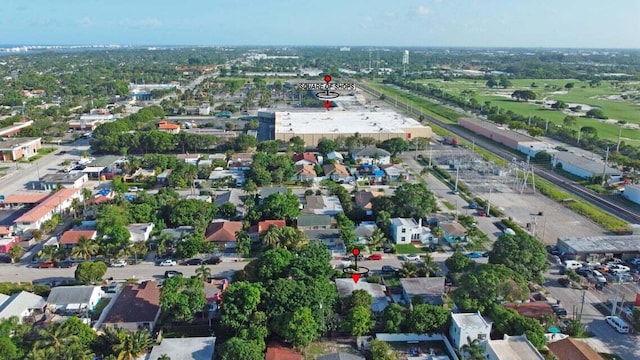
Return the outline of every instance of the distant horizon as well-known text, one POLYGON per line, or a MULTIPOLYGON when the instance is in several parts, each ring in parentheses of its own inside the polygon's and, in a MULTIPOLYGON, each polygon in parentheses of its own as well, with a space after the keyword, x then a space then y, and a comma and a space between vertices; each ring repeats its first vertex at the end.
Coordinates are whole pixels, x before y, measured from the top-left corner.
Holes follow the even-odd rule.
POLYGON ((640 47, 633 48, 617 47, 554 47, 532 46, 475 46, 453 45, 449 46, 443 45, 432 46, 390 45, 282 45, 262 45, 255 44, 251 45, 223 44, 136 44, 114 43, 69 43, 65 44, 61 43, 25 43, 21 44, 0 44, 0 48, 5 49, 9 48, 32 47, 112 47, 135 48, 147 48, 152 47, 173 48, 177 47, 186 48, 190 47, 199 48, 213 48, 220 47, 243 48, 340 48, 344 47, 360 49, 361 48, 373 48, 384 49, 388 48, 399 49, 494 49, 518 49, 547 50, 633 50, 640 51, 640 47))
POLYGON ((640 49, 640 23, 638 19, 640 0, 617 0, 614 5, 600 0, 492 0, 406 0, 395 2, 380 0, 328 0, 304 2, 289 0, 266 1, 262 0, 220 1, 194 0, 179 2, 165 0, 147 1, 113 0, 106 2, 97 1, 3 0, 3 10, 0 14, 0 33, 4 34, 2 41, 12 44, 129 44, 137 46, 154 46, 146 44, 185 44, 189 46, 283 46, 338 46, 349 43, 364 47, 416 47, 597 49, 640 49))

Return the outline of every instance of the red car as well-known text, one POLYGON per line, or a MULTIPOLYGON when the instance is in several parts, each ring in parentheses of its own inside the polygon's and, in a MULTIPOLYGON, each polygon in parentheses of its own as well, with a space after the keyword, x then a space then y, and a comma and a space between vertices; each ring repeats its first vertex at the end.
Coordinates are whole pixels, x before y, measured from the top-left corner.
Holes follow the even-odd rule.
POLYGON ((54 268, 55 266, 56 265, 52 262, 48 261, 49 262, 44 262, 40 263, 38 267, 42 269, 43 268, 54 268))
POLYGON ((486 211, 482 210, 480 210, 477 212, 478 216, 482 217, 486 217, 487 215, 486 211))
POLYGON ((373 254, 371 255, 366 259, 371 260, 382 260, 382 255, 380 254, 373 254))

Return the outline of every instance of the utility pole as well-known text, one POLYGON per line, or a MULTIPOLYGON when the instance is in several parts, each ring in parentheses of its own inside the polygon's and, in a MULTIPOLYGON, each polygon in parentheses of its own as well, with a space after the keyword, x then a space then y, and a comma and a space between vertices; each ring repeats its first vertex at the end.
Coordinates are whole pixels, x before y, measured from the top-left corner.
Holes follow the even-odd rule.
POLYGON ((607 147, 607 148, 604 165, 603 166, 602 180, 602 184, 600 185, 604 186, 606 182, 606 169, 608 161, 609 151, 609 147, 607 147))
POLYGON ((487 202, 487 217, 490 217, 490 205, 492 189, 492 186, 490 186, 489 192, 489 196, 487 202))
POLYGON ((615 297, 612 305, 611 316, 615 316, 616 312, 617 302, 618 304, 618 298, 620 290, 622 283, 620 280, 619 276, 618 279, 618 286, 616 290, 615 297))
POLYGON ((584 305, 585 304, 585 300, 586 290, 583 290, 582 293, 581 305, 579 314, 578 315, 578 319, 576 319, 580 322, 582 317, 584 305))
POLYGON ((454 192, 457 192, 458 188, 459 172, 460 165, 460 161, 459 161, 456 167, 456 178, 454 192))
POLYGON ((616 153, 619 153, 619 149, 621 141, 621 134, 623 126, 623 124, 619 124, 619 131, 617 144, 616 149, 616 153))
POLYGON ((432 149, 433 148, 429 147, 429 166, 431 169, 432 165, 432 149))

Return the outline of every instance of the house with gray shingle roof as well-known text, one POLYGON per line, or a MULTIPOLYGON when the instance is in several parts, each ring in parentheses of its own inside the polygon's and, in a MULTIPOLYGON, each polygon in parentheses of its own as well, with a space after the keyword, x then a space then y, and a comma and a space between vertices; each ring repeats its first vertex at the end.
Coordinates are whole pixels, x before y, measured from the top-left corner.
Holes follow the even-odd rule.
POLYGON ((358 164, 369 164, 386 165, 391 163, 391 153, 383 149, 378 148, 374 146, 372 146, 359 149, 354 149, 351 153, 352 160, 358 164))
POLYGON ((12 295, 5 300, 0 306, 0 319, 7 319, 16 316, 20 324, 27 318, 34 317, 43 314, 46 303, 45 299, 38 295, 24 291, 12 295))
POLYGON ((331 216, 327 215, 303 214, 298 216, 296 220, 297 228, 300 230, 313 230, 330 229, 332 224, 332 220, 331 216))

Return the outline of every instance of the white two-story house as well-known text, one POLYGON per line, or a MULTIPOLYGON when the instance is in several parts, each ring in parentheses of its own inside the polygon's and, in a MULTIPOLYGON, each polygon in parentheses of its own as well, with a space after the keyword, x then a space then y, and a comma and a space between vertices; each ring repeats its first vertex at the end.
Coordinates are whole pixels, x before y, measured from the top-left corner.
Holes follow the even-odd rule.
POLYGON ((429 228, 422 226, 422 220, 417 221, 412 218, 391 218, 391 235, 395 244, 409 244, 413 242, 419 242, 423 244, 430 244, 434 242, 434 239, 429 228))
POLYGON ((452 313, 451 315, 452 319, 449 331, 449 335, 452 341, 452 345, 458 350, 468 342, 468 338, 472 341, 477 339, 481 342, 483 342, 490 339, 490 334, 492 326, 492 323, 487 321, 479 312, 475 313, 452 313))

